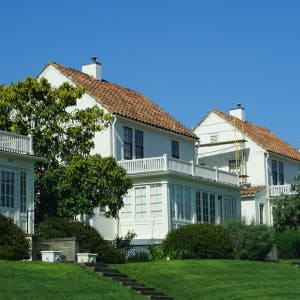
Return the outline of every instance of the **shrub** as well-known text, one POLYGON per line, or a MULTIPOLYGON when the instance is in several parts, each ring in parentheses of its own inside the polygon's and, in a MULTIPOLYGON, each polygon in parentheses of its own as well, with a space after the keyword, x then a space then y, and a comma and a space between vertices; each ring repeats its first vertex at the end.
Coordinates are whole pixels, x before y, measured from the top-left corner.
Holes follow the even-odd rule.
POLYGON ((30 248, 29 243, 24 232, 14 223, 12 219, 8 218, 1 214, 0 215, 0 259, 9 260, 14 260, 29 259, 29 252, 30 248))
POLYGON ((227 258, 231 257, 232 249, 230 238, 224 228, 219 225, 204 223, 206 224, 190 224, 173 230, 168 233, 162 245, 163 251, 165 255, 175 259, 198 258, 227 258))
POLYGON ((274 243, 274 229, 263 225, 246 225, 245 222, 239 221, 233 221, 223 225, 227 231, 230 237, 232 244, 234 257, 237 259, 248 260, 256 260, 261 261, 265 260, 266 256, 274 243))
POLYGON ((291 229, 287 228, 282 232, 276 233, 276 243, 278 247, 279 253, 280 258, 290 259, 295 258, 300 258, 300 228, 296 229, 291 229))
POLYGON ((125 263, 126 251, 130 246, 130 243, 135 234, 130 232, 124 237, 119 237, 114 241, 113 245, 110 244, 102 238, 95 228, 80 222, 69 221, 64 219, 54 218, 47 218, 36 227, 36 235, 41 239, 61 238, 68 237, 76 237, 80 247, 80 251, 98 253, 97 262, 114 263, 125 263))

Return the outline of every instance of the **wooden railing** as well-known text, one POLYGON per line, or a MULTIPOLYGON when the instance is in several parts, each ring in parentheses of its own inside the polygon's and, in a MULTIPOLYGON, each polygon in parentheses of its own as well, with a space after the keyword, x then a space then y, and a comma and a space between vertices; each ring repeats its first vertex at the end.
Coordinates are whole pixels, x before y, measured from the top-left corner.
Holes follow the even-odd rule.
POLYGON ((32 138, 31 136, 26 136, 0 130, 0 150, 8 152, 12 152, 22 154, 26 154, 33 155, 32 138))
POLYGON ((288 185, 279 185, 269 186, 269 196, 274 197, 284 195, 290 195, 294 193, 293 189, 292 191, 292 185, 290 184, 286 184, 288 185))
POLYGON ((141 159, 129 160, 118 161, 118 164, 126 170, 129 175, 150 173, 161 172, 167 171, 177 173, 184 174, 196 177, 200 177, 206 179, 218 182, 234 185, 239 185, 239 177, 235 174, 220 170, 216 168, 210 168, 205 166, 194 164, 194 162, 189 162, 170 158, 166 155, 159 157, 154 157, 141 159))

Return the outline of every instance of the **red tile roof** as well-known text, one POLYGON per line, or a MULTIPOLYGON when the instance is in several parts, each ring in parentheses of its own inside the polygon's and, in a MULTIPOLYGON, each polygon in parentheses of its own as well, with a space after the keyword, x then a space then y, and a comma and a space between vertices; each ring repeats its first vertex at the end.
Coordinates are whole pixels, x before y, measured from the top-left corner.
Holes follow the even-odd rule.
POLYGON ((265 190, 265 186, 252 186, 250 187, 245 190, 241 191, 241 195, 244 196, 250 196, 254 195, 259 192, 263 190, 264 188, 265 190))
POLYGON ((121 116, 152 126, 159 128, 195 139, 198 139, 194 133, 181 124, 153 102, 140 93, 130 89, 122 87, 104 80, 99 80, 91 76, 77 70, 60 65, 54 62, 51 62, 47 65, 51 65, 54 67, 71 80, 76 85, 84 87, 86 93, 91 96, 112 114, 121 116))
POLYGON ((284 141, 269 130, 265 128, 251 123, 246 121, 243 121, 237 118, 230 115, 224 113, 218 110, 214 109, 212 111, 222 118, 230 122, 231 124, 236 126, 240 131, 244 131, 246 136, 251 139, 259 145, 266 150, 289 158, 300 161, 300 153, 284 141))

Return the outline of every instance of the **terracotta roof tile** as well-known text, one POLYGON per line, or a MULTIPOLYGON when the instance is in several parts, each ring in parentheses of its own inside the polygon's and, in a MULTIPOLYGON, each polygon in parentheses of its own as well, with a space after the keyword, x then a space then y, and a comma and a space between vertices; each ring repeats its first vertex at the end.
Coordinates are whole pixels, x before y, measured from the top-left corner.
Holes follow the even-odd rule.
POLYGON ((230 122, 231 124, 236 126, 239 130, 244 131, 246 136, 247 136, 259 145, 266 150, 289 158, 300 161, 300 154, 299 152, 269 130, 265 128, 246 121, 243 121, 237 118, 230 115, 224 113, 215 109, 211 111, 218 115, 222 118, 230 122))
POLYGON ((243 196, 247 196, 254 195, 259 192, 263 190, 263 188, 264 190, 266 186, 252 186, 247 189, 242 191, 241 190, 241 195, 243 196))
POLYGON ((76 85, 84 87, 85 91, 97 101, 112 114, 122 116, 146 124, 182 135, 195 139, 198 137, 190 130, 181 124, 153 102, 140 93, 130 89, 122 87, 104 80, 99 80, 91 76, 74 69, 68 68, 54 62, 48 63, 53 66, 75 83, 76 85))

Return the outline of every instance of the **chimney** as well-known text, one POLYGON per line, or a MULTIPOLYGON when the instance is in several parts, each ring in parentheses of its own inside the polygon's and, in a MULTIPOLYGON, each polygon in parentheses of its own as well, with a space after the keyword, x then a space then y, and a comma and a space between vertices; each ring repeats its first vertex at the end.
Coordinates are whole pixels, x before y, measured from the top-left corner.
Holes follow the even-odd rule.
POLYGON ((82 67, 82 72, 84 73, 92 76, 99 80, 103 79, 102 78, 102 72, 101 63, 99 62, 97 62, 97 57, 93 57, 91 58, 92 62, 88 64, 83 64, 82 67))
POLYGON ((230 115, 235 117, 241 120, 245 121, 245 109, 240 105, 242 104, 238 103, 236 108, 231 109, 229 112, 230 115))

